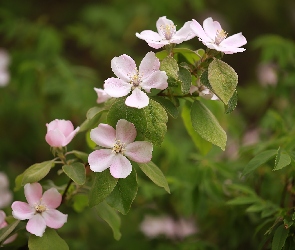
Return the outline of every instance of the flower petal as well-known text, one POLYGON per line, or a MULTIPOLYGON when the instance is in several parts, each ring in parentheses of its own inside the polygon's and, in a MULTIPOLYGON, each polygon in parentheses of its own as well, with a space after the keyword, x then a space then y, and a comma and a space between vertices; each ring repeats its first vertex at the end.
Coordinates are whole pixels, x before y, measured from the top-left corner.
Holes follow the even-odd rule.
POLYGON ((96 88, 94 88, 95 92, 96 92, 98 97, 96 102, 99 104, 102 103, 106 102, 107 100, 111 98, 105 91, 104 89, 96 88))
POLYGON ((218 27, 217 23, 219 24, 218 22, 214 22, 212 18, 210 16, 209 18, 205 19, 203 23, 203 27, 205 32, 207 35, 208 36, 214 41, 215 41, 215 39, 218 28, 220 25, 218 27))
POLYGON ((116 133, 115 129, 111 126, 110 125, 101 123, 101 124, 98 125, 98 127, 91 130, 90 135, 91 140, 95 142, 97 145, 108 148, 112 148, 114 146, 116 138, 116 133))
POLYGON ((58 129, 56 129, 48 131, 45 137, 46 142, 51 146, 54 147, 62 147, 65 143, 66 138, 65 137, 58 129))
POLYGON ((95 172, 101 172, 110 167, 112 161, 115 155, 112 151, 111 149, 99 149, 101 150, 96 150, 93 152, 89 154, 88 161, 91 170, 95 172))
POLYGON ((148 43, 149 46, 155 49, 158 49, 170 43, 168 42, 170 41, 164 40, 160 42, 150 41, 148 43))
POLYGON ((153 73, 150 77, 143 80, 140 86, 147 92, 150 92, 151 87, 152 88, 164 90, 165 89, 168 87, 168 83, 167 81, 168 77, 164 71, 157 71, 153 73))
POLYGON ((38 213, 31 218, 29 220, 26 226, 27 231, 37 236, 42 237, 44 232, 45 232, 46 226, 45 219, 44 221, 43 217, 38 213))
POLYGON ((174 25, 173 21, 170 20, 165 17, 167 16, 162 16, 164 17, 161 17, 157 20, 156 25, 158 32, 160 35, 161 36, 165 39, 166 39, 162 29, 164 26, 164 28, 168 26, 174 26, 174 25))
POLYGON ((117 123, 116 128, 116 138, 117 140, 121 140, 123 143, 128 144, 134 141, 136 137, 137 133, 136 129, 133 123, 129 122, 128 121, 124 119, 120 119, 117 123))
POLYGON ((136 36, 141 39, 147 41, 145 42, 152 41, 156 41, 158 42, 162 40, 162 37, 157 33, 153 31, 149 30, 145 30, 140 33, 136 33, 136 36))
POLYGON ((42 196, 42 186, 38 183, 31 183, 33 184, 28 183, 24 186, 24 190, 25 196, 29 204, 29 205, 34 206, 34 205, 39 204, 40 200, 42 196))
POLYGON ((245 45, 247 42, 246 38, 241 34, 243 33, 238 33, 236 34, 235 34, 231 36, 230 36, 221 42, 219 45, 223 47, 239 47, 245 45))
POLYGON ((149 142, 145 141, 137 141, 127 145, 126 148, 125 155, 133 161, 141 163, 145 163, 149 162, 152 158, 153 145, 149 142))
POLYGON ((71 121, 67 120, 58 120, 57 126, 56 130, 57 129, 62 132, 65 136, 66 138, 74 129, 74 127, 71 121))
POLYGON ((178 44, 191 39, 195 37, 197 35, 192 31, 191 27, 192 21, 187 21, 182 28, 177 31, 170 41, 171 43, 175 43, 178 44))
POLYGON ((130 92, 132 85, 126 81, 124 81, 118 78, 109 78, 105 81, 104 86, 105 91, 109 96, 114 97, 120 97, 125 96, 130 92))
POLYGON ((47 226, 51 228, 57 229, 62 227, 67 221, 67 219, 68 215, 64 214, 59 211, 55 209, 49 209, 42 213, 42 217, 43 217, 47 226))
POLYGON ((54 209, 60 206, 62 199, 62 195, 58 192, 56 188, 50 188, 49 190, 45 191, 42 197, 42 202, 47 208, 54 209))
POLYGON ((142 79, 148 78, 151 75, 155 72, 159 70, 160 66, 160 62, 158 58, 156 57, 154 52, 148 52, 142 60, 140 65, 139 68, 139 73, 142 77, 142 79))
POLYGON ((27 203, 18 201, 16 201, 12 203, 11 207, 13 211, 12 212, 13 217, 20 220, 30 219, 34 215, 35 211, 36 210, 27 203))
POLYGON ((72 140, 74 137, 78 132, 80 128, 81 127, 78 127, 73 131, 66 137, 64 142, 63 145, 64 146, 68 145, 72 140))
POLYGON ((130 80, 130 76, 132 76, 136 74, 137 72, 137 68, 134 60, 129 56, 125 54, 122 55, 118 57, 114 57, 111 61, 111 66, 112 70, 116 76, 126 82, 129 82, 130 80))
POLYGON ((126 98, 125 104, 130 107, 134 107, 140 109, 144 107, 148 106, 149 102, 149 100, 148 96, 144 92, 137 88, 135 88, 132 92, 132 94, 126 98))
POLYGON ((193 19, 191 25, 190 25, 192 30, 199 38, 200 39, 204 42, 212 42, 212 40, 205 32, 203 28, 197 21, 193 19))
POLYGON ((4 211, 0 210, 0 228, 2 228, 8 224, 5 222, 6 215, 4 211))
POLYGON ((111 175, 115 178, 125 178, 130 174, 132 170, 132 166, 129 160, 124 156, 120 154, 116 154, 116 155, 113 159, 110 167, 110 171, 111 175))

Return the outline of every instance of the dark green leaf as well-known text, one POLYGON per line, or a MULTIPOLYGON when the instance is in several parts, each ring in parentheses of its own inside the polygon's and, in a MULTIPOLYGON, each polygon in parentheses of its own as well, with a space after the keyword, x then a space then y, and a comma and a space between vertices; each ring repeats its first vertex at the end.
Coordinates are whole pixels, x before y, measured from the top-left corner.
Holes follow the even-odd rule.
POLYGON ((191 73, 185 68, 180 66, 178 74, 178 78, 181 82, 181 90, 183 94, 188 94, 190 92, 191 82, 191 73))
POLYGON ((86 173, 84 164, 77 162, 74 163, 70 165, 64 165, 62 168, 63 170, 69 178, 71 178, 75 183, 79 185, 83 185, 85 183, 86 179, 86 173))
POLYGON ((77 158, 82 160, 84 162, 82 163, 87 163, 88 161, 88 154, 80 151, 74 150, 72 151, 71 151, 77 158))
POLYGON ((84 211, 85 208, 89 206, 89 199, 87 194, 78 193, 73 196, 73 208, 76 212, 80 212, 84 211))
POLYGON ((256 197, 249 197, 245 196, 247 197, 237 197, 227 202, 227 204, 232 205, 238 205, 251 204, 256 202, 260 200, 256 197))
POLYGON ((46 161, 44 162, 35 164, 31 166, 27 169, 25 171, 23 174, 22 183, 22 185, 24 185, 28 183, 32 183, 37 182, 44 178, 49 172, 51 168, 55 165, 54 161, 46 161))
POLYGON ((284 245, 288 235, 289 231, 290 230, 285 229, 284 225, 280 225, 276 230, 274 234, 274 235, 272 243, 272 250, 281 250, 284 245))
POLYGON ((228 114, 232 112, 233 112, 237 105, 238 97, 237 91, 236 89, 233 95, 230 99, 227 105, 225 105, 226 108, 225 113, 228 114))
POLYGON ((165 108, 166 112, 174 118, 176 119, 178 117, 179 113, 179 111, 175 105, 169 100, 163 97, 157 96, 155 96, 151 98, 160 104, 165 108))

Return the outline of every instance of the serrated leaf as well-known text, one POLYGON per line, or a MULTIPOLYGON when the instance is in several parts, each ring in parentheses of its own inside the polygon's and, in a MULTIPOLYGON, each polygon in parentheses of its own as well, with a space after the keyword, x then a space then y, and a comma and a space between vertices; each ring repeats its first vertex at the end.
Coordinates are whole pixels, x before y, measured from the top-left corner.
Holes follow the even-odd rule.
POLYGON ((69 178, 73 180, 76 184, 81 185, 82 185, 85 183, 86 179, 86 173, 84 164, 77 162, 74 163, 70 165, 64 165, 62 168, 63 170, 69 178))
POLYGON ((144 163, 138 163, 139 166, 144 173, 157 185, 164 188, 169 194, 170 192, 169 186, 165 177, 161 170, 151 161, 152 162, 144 163))
POLYGON ((188 94, 190 91, 191 81, 191 73, 187 69, 183 67, 179 67, 178 78, 181 82, 181 90, 183 94, 188 94))
POLYGON ((282 151, 280 147, 277 152, 276 158, 275 161, 275 166, 273 170, 274 171, 279 170, 287 166, 291 163, 291 159, 287 152, 286 151, 282 151))
POLYGON ((225 107, 226 107, 225 112, 227 114, 231 113, 232 112, 233 112, 237 105, 238 97, 237 91, 236 89, 233 95, 230 99, 228 103, 225 107))
POLYGON ((136 196, 138 187, 137 181, 137 177, 135 169, 133 167, 131 174, 124 179, 120 178, 116 186, 112 192, 107 198, 106 200, 108 204, 123 214, 127 214, 130 209, 132 203, 136 196))
POLYGON ((47 227, 42 237, 34 236, 36 235, 30 234, 30 235, 28 243, 29 250, 41 250, 39 249, 46 250, 53 250, 51 249, 60 250, 69 250, 69 248, 67 244, 57 233, 55 229, 50 229, 52 228, 47 227))
POLYGON ((89 193, 89 206, 92 207, 99 204, 100 203, 112 192, 114 188, 117 184, 118 180, 112 176, 111 175, 109 170, 108 169, 100 173, 95 173, 95 176, 93 184, 89 193))
POLYGON ((226 143, 227 139, 227 136, 225 132, 220 125, 215 117, 207 107, 200 102, 199 101, 195 101, 192 105, 191 112, 191 117, 192 125, 195 131, 204 139, 218 146, 223 150, 225 150, 226 143))
POLYGON ((196 147, 200 152, 202 155, 206 155, 211 149, 212 147, 212 143, 209 142, 202 138, 194 129, 192 125, 191 117, 190 112, 191 108, 191 104, 190 102, 186 102, 182 110, 181 116, 184 123, 186 129, 188 133, 191 137, 196 147))
POLYGON ((151 99, 150 100, 149 104, 147 107, 143 108, 144 114, 145 112, 145 117, 147 124, 145 135, 146 139, 151 142, 155 145, 161 145, 162 142, 167 131, 167 128, 166 123, 168 122, 168 118, 167 114, 165 110, 160 104, 155 101, 151 99))
POLYGON ((2 244, 5 240, 6 240, 17 226, 19 224, 20 220, 17 220, 13 222, 14 223, 9 224, 3 228, 0 229, 0 248, 2 244))
POLYGON ((24 171, 22 179, 22 186, 23 186, 28 183, 32 183, 37 182, 44 178, 49 172, 51 168, 55 165, 54 161, 45 161, 45 162, 34 164, 24 171))
POLYGON ((204 71, 201 76, 200 79, 201 84, 203 85, 212 91, 212 88, 208 79, 208 69, 204 71))
POLYGON ((252 159, 250 161, 246 166, 243 171, 243 175, 249 174, 249 173, 253 171, 260 166, 265 163, 276 155, 277 151, 275 150, 269 150, 261 152, 258 154, 252 159))
POLYGON ((284 225, 280 225, 275 231, 272 243, 272 250, 281 250, 284 245, 288 235, 289 231, 290 230, 285 229, 284 225))
POLYGON ((238 81, 238 76, 234 70, 234 69, 224 62, 218 59, 214 59, 209 65, 208 70, 208 79, 213 90, 216 95, 227 105, 230 99, 233 95, 236 89, 236 88, 238 81))
POLYGON ((178 117, 179 113, 179 111, 177 107, 169 100, 163 97, 157 96, 155 96, 151 98, 163 106, 167 113, 172 116, 172 117, 176 119, 178 117))
POLYGON ((237 197, 227 202, 228 205, 240 205, 251 204, 256 202, 259 201, 257 197, 250 197, 246 196, 248 197, 237 197))
POLYGON ((90 109, 89 109, 86 115, 86 120, 82 123, 78 132, 81 132, 86 131, 97 126, 99 122, 99 120, 102 114, 107 111, 103 108, 98 107, 94 107, 90 109))
POLYGON ((177 62, 173 57, 169 56, 167 56, 161 61, 160 68, 161 71, 165 71, 168 77, 175 78, 173 79, 178 79, 178 74, 179 68, 177 62))
POLYGON ((82 160, 84 162, 82 163, 87 163, 88 161, 88 154, 80 151, 74 150, 72 151, 71 151, 77 158, 82 160))
POLYGON ((113 232, 113 235, 116 240, 119 240, 121 237, 120 227, 121 225, 121 219, 117 212, 105 202, 103 202, 95 206, 95 208, 99 217, 105 221, 111 228, 113 232))

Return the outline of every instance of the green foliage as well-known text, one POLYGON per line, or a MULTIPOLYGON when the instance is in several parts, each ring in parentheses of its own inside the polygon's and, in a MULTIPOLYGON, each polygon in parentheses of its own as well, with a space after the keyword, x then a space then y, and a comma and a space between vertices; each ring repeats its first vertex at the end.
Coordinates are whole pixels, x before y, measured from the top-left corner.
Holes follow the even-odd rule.
POLYGON ((156 101, 158 103, 162 105, 162 106, 170 116, 176 119, 178 117, 179 113, 179 111, 175 105, 169 100, 163 97, 158 96, 155 96, 151 98, 156 101))
POLYGON ((0 229, 0 247, 4 241, 10 236, 11 236, 13 232, 17 226, 19 224, 20 220, 15 220, 14 222, 5 227, 0 229))
POLYGON ((76 162, 69 165, 64 165, 62 168, 66 175, 71 179, 78 185, 82 185, 85 183, 86 179, 86 175, 85 168, 84 164, 77 162, 76 162))
POLYGON ((288 236, 288 230, 283 226, 285 225, 280 225, 276 230, 274 234, 274 237, 272 243, 272 250, 281 250, 285 244, 285 242, 288 236))
POLYGON ((107 111, 106 110, 102 108, 98 107, 94 107, 90 109, 89 109, 86 115, 86 119, 81 125, 79 131, 80 132, 86 131, 97 126, 99 122, 99 118, 100 120, 102 113, 107 111))
POLYGON ((275 162, 275 166, 273 170, 276 171, 274 170, 279 170, 287 166, 291 163, 291 159, 287 152, 284 151, 282 152, 281 148, 279 148, 276 156, 275 162))

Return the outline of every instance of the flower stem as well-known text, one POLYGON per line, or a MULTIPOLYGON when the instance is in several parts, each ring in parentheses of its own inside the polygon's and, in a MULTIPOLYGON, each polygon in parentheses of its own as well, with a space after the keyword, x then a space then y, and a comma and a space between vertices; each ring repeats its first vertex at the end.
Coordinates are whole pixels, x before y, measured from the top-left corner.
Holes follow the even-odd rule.
POLYGON ((69 188, 73 181, 74 180, 70 179, 62 195, 62 203, 65 201, 66 195, 69 188))

